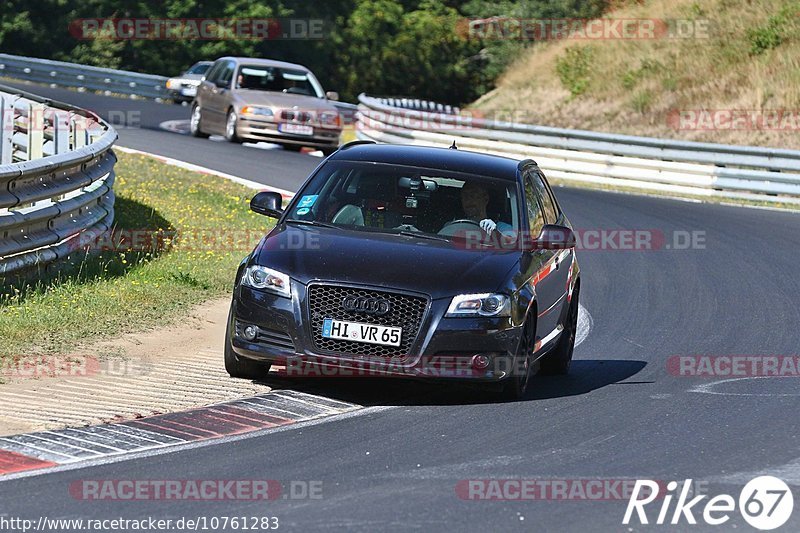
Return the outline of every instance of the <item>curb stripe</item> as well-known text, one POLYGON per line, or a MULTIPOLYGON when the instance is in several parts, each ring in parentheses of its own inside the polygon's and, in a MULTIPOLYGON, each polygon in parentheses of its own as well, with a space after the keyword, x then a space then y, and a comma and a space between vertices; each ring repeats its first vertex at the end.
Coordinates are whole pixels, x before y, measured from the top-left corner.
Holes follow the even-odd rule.
POLYGON ((153 432, 154 430, 160 434, 168 436, 181 442, 186 442, 200 438, 203 435, 200 435, 173 427, 180 424, 172 424, 171 427, 143 421, 136 421, 127 423, 128 427, 140 428, 145 425, 144 429, 153 432))
POLYGON ((132 437, 149 441, 158 445, 169 444, 179 442, 185 442, 181 439, 164 434, 141 428, 137 428, 120 423, 106 426, 98 426, 88 429, 104 429, 116 433, 118 432, 132 437))
POLYGON ((30 444, 22 445, 4 438, 0 442, 1 451, 7 451, 13 452, 33 458, 48 462, 53 462, 59 464, 73 460, 72 456, 64 454, 60 454, 49 451, 30 444))
POLYGON ((243 418, 249 419, 254 421, 261 427, 267 426, 268 427, 277 427, 283 425, 291 421, 288 419, 280 418, 266 414, 259 413, 255 411, 245 409, 238 407, 230 407, 224 412, 243 418))
POLYGON ((292 391, 278 391, 256 396, 189 410, 94 426, 37 432, 0 438, 0 476, 37 469, 47 468, 162 448, 184 445, 280 427, 362 409, 362 406, 292 391))
POLYGON ((35 469, 51 467, 57 465, 57 463, 42 460, 14 452, 4 450, 0 450, 0 475, 8 474, 18 472, 35 469))

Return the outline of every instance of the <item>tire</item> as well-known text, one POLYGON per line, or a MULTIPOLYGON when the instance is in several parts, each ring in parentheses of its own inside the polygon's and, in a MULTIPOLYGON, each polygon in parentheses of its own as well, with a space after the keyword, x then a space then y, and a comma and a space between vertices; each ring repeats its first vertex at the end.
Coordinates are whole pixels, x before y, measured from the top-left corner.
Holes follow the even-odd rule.
POLYGON ((255 380, 262 379, 266 376, 270 368, 270 364, 264 364, 237 357, 232 348, 232 341, 230 328, 231 318, 231 313, 229 313, 228 325, 226 329, 226 334, 224 350, 224 359, 225 369, 231 377, 255 380))
POLYGON ((284 150, 292 152, 299 152, 304 148, 300 145, 290 144, 284 144, 282 145, 284 149, 284 150))
POLYGON ((230 109, 227 115, 226 119, 225 134, 224 136, 227 141, 235 143, 240 143, 243 141, 236 135, 236 125, 238 121, 238 117, 236 115, 234 110, 230 109))
POLYGON ((200 127, 201 125, 201 109, 199 105, 193 106, 190 121, 190 133, 193 137, 202 138, 208 138, 210 135, 203 133, 200 127))
POLYGON ((519 401, 524 398, 531 380, 532 368, 532 359, 535 342, 536 326, 535 319, 529 318, 524 326, 521 338, 519 343, 517 356, 512 369, 512 376, 504 380, 500 394, 500 398, 505 401, 519 401), (525 369, 521 375, 516 374, 518 368, 525 369), (523 361, 520 363, 516 362, 519 360, 523 361))
POLYGON ((575 289, 564 323, 564 329, 558 342, 554 348, 542 358, 540 372, 545 375, 567 375, 569 371, 572 359, 577 330, 577 322, 579 303, 579 289, 575 289))

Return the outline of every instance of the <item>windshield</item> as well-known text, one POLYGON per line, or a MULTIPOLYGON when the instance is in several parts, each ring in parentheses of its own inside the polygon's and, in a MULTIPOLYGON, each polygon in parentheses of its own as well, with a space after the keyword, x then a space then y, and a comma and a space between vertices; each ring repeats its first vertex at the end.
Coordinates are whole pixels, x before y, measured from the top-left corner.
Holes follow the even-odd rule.
POLYGON ((193 74, 200 75, 205 74, 210 67, 211 63, 200 63, 193 65, 190 69, 186 71, 186 74, 193 74))
POLYGON ((516 185, 515 181, 452 173, 436 169, 380 164, 336 161, 327 163, 293 202, 285 220, 312 221, 340 226, 351 230, 403 234, 411 232, 426 236, 435 236, 449 239, 462 238, 489 237, 491 233, 482 228, 481 221, 490 220, 505 234, 516 233, 520 227, 516 185))
POLYGON ((279 92, 323 98, 323 91, 316 79, 307 71, 262 66, 244 65, 239 68, 236 88, 262 91, 279 92))

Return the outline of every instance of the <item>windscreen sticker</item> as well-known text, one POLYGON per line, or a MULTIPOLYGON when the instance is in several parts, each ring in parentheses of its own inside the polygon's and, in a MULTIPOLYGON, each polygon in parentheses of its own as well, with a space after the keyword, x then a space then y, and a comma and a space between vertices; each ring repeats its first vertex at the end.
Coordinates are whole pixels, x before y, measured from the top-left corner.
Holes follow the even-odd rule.
POLYGON ((307 208, 300 208, 296 210, 296 214, 299 215, 305 215, 309 213, 311 209, 307 208))
POLYGON ((304 195, 300 200, 296 208, 309 208, 313 206, 317 199, 319 195, 304 195))

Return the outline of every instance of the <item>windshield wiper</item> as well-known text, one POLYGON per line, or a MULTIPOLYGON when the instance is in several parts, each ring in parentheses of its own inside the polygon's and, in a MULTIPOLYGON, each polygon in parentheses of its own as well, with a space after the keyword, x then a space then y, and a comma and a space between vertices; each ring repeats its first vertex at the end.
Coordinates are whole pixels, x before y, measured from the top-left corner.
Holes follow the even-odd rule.
POLYGON ((433 240, 447 242, 452 242, 449 238, 443 236, 428 234, 420 232, 416 232, 405 230, 396 233, 398 234, 406 236, 414 237, 422 239, 433 240))
POLYGON ((318 227, 332 228, 339 229, 343 229, 342 227, 337 225, 313 220, 295 219, 288 219, 283 222, 286 223, 294 223, 302 225, 306 225, 318 227))

